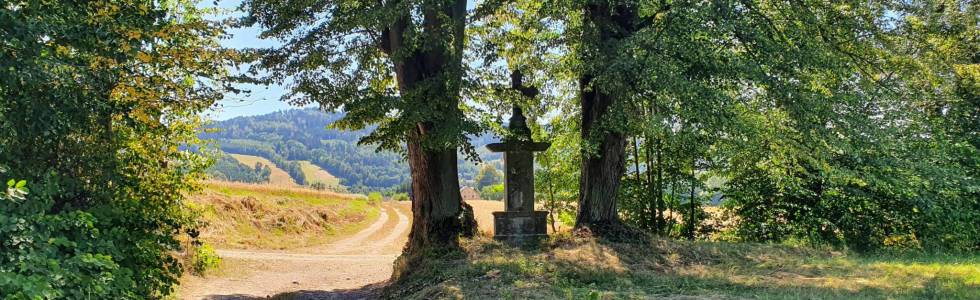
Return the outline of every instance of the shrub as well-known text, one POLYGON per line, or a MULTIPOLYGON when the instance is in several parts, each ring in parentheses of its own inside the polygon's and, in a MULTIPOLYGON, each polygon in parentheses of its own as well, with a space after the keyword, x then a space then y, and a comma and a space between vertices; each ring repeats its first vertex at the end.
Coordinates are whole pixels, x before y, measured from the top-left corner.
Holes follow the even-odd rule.
POLYGON ((200 245, 195 247, 191 259, 191 271, 197 275, 204 275, 209 270, 217 268, 221 264, 221 259, 217 254, 213 247, 206 243, 200 245))
POLYGON ((16 179, 0 201, 0 297, 12 299, 157 299, 169 296, 184 268, 175 254, 181 252, 180 235, 196 232, 197 222, 185 203, 185 194, 194 190, 209 161, 196 150, 200 114, 224 94, 225 68, 236 54, 217 45, 217 37, 223 33, 220 23, 207 21, 193 1, 159 2, 149 1, 46 1, 29 5, 13 4, 0 6, 0 28, 18 28, 17 33, 0 35, 0 44, 17 46, 0 49, 0 128, 0 164, 6 167, 0 175, 0 183, 16 179))
POLYGON ((407 193, 397 193, 392 196, 392 200, 397 201, 410 201, 410 199, 407 193))
POLYGON ((368 194, 368 202, 372 204, 379 204, 382 200, 383 202, 383 195, 379 192, 372 192, 368 194))
POLYGON ((504 184, 496 184, 494 185, 485 186, 480 192, 481 198, 487 200, 503 200, 504 196, 504 184))

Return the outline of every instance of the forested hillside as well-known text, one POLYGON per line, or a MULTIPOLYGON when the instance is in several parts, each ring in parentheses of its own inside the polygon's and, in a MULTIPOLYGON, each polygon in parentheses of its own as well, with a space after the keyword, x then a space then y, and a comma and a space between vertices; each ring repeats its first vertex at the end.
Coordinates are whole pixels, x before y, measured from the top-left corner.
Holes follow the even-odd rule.
MULTIPOLYGON (((376 147, 357 145, 358 140, 374 128, 370 128, 354 131, 347 131, 328 128, 330 124, 342 117, 343 113, 327 113, 314 109, 296 109, 256 116, 240 117, 213 123, 207 133, 202 133, 201 138, 215 141, 225 153, 256 155, 266 158, 287 172, 298 184, 309 184, 304 175, 299 161, 308 161, 340 179, 340 184, 355 192, 362 192, 380 190, 397 190, 401 186, 407 187, 409 176, 408 167, 400 154, 388 151, 376 151, 376 147)), ((483 149, 485 144, 494 141, 487 136, 472 139, 482 158, 486 160, 499 159, 499 154, 490 153, 483 149)), ((479 170, 474 163, 459 159, 460 177, 464 180, 472 180, 479 170)))

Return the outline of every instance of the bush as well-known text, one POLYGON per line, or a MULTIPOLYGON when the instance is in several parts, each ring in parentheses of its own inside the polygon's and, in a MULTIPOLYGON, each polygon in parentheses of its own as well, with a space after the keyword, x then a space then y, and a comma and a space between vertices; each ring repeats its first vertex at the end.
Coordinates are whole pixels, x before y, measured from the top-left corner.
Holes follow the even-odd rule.
POLYGON ((314 182, 309 186, 313 189, 316 190, 320 190, 320 191, 328 189, 325 183, 317 181, 318 182, 314 182))
POLYGON ((480 192, 481 198, 487 200, 503 200, 504 196, 504 184, 496 184, 494 185, 485 186, 480 192))
POLYGON ((392 200, 397 201, 410 201, 410 199, 407 193, 397 193, 392 196, 392 200))
POLYGON ((204 243, 194 248, 193 254, 191 257, 191 271, 197 275, 204 275, 208 270, 215 269, 220 265, 221 259, 213 248, 208 243, 204 243))
POLYGON ((379 192, 372 192, 368 194, 368 202, 372 204, 377 204, 381 203, 382 200, 383 202, 383 195, 379 192))
POLYGON ((0 165, 7 167, 0 174, 0 182, 17 179, 0 200, 0 297, 11 299, 160 299, 171 294, 184 268, 176 254, 181 252, 182 234, 196 232, 195 215, 185 206, 185 195, 195 190, 209 161, 198 150, 197 130, 201 123, 199 116, 227 91, 223 89, 226 68, 236 54, 217 45, 223 25, 208 21, 192 1, 166 4, 149 1, 51 1, 29 5, 5 4, 0 9, 0 28, 18 28, 17 34, 0 35, 0 44, 18 46, 0 50, 0 130, 0 165))

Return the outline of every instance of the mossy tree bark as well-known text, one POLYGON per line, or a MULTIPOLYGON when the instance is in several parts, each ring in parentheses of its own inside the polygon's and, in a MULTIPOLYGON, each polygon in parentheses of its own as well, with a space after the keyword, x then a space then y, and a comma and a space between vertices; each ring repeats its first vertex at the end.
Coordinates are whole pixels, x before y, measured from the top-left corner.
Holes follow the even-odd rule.
MULTIPOLYGON (((597 76, 590 71, 586 71, 580 76, 579 85, 581 98, 582 120, 581 135, 584 143, 590 143, 596 146, 593 151, 587 151, 583 154, 580 182, 579 209, 576 228, 589 228, 593 233, 603 235, 604 231, 615 230, 621 226, 617 209, 617 201, 621 180, 625 170, 625 149, 628 137, 621 130, 609 124, 615 122, 612 111, 625 95, 617 95, 603 89, 601 82, 597 82, 597 76)), ((584 9, 585 35, 583 41, 583 50, 595 53, 583 59, 584 64, 602 63, 602 59, 610 59, 616 56, 616 46, 618 42, 630 36, 637 30, 639 18, 637 8, 627 4, 614 4, 604 2, 587 5, 584 9)))

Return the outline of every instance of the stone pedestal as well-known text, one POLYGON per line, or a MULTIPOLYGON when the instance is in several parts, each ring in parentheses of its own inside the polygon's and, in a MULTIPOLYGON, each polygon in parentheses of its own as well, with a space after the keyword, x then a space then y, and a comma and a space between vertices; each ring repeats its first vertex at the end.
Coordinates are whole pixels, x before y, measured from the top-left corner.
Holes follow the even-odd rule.
POLYGON ((523 243, 536 241, 547 236, 547 219, 548 212, 544 211, 499 211, 493 212, 494 218, 495 239, 513 243, 523 243))
MULTIPOLYGON (((547 236, 547 211, 534 211, 534 159, 533 152, 549 149, 550 143, 540 142, 534 142, 531 138, 531 131, 527 125, 527 120, 519 106, 515 105, 508 126, 509 134, 505 137, 504 142, 488 144, 487 148, 494 152, 502 152, 504 160, 505 211, 493 212, 494 218, 495 239, 515 243, 525 243, 535 241, 547 236)), ((511 76, 513 89, 519 92, 525 97, 534 98, 538 93, 536 88, 523 86, 521 71, 515 70, 511 76)))

